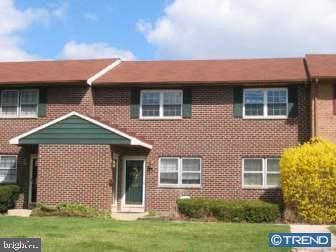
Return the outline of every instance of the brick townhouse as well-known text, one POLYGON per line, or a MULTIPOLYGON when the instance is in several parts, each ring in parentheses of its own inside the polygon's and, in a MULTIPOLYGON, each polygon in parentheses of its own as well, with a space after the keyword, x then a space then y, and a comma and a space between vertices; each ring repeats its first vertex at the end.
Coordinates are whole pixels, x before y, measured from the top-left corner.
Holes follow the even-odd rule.
POLYGON ((23 190, 17 207, 29 208, 39 203, 77 202, 100 209, 129 212, 158 211, 175 211, 177 199, 183 197, 195 197, 229 199, 255 199, 280 200, 281 196, 279 185, 279 157, 284 149, 307 140, 313 135, 320 135, 335 141, 335 93, 332 78, 336 78, 336 55, 309 55, 305 58, 255 59, 237 60, 144 61, 123 61, 116 59, 57 61, 11 62, 0 63, 0 183, 17 183, 23 190))

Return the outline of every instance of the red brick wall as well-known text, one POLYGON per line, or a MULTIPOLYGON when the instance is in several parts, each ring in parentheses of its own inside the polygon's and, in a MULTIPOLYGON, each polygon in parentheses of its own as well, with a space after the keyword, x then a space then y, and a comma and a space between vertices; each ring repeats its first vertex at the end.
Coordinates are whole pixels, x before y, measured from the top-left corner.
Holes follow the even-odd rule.
POLYGON ((336 83, 335 81, 327 81, 321 80, 318 85, 315 91, 316 99, 316 117, 315 115, 316 123, 316 127, 315 134, 320 137, 325 138, 336 143, 336 116, 333 110, 334 103, 333 105, 334 95, 334 87, 336 83))
POLYGON ((112 155, 110 146, 104 145, 39 145, 37 201, 39 202, 55 204, 65 202, 81 203, 93 207, 100 209, 110 209, 112 202, 112 189, 109 184, 109 181, 112 177, 112 155))
POLYGON ((15 145, 11 145, 8 143, 9 139, 19 135, 31 129, 72 111, 88 114, 93 114, 94 110, 92 104, 92 92, 84 83, 83 86, 64 86, 52 87, 48 89, 48 98, 47 117, 44 117, 36 119, 12 119, 0 118, 0 154, 14 154, 18 155, 17 174, 17 182, 24 193, 25 197, 24 202, 26 207, 28 200, 28 191, 29 161, 31 153, 37 153, 37 146, 26 146, 22 147, 15 145))
POLYGON ((262 198, 269 199, 279 198, 279 190, 263 190, 241 189, 241 157, 268 157, 279 156, 284 149, 297 144, 301 141, 307 140, 310 134, 309 107, 310 98, 308 89, 300 86, 298 94, 299 114, 297 119, 279 120, 245 120, 233 117, 233 92, 231 87, 198 87, 193 89, 192 118, 179 120, 150 120, 130 119, 129 113, 130 93, 129 88, 98 88, 93 90, 96 106, 95 111, 97 116, 126 128, 137 133, 154 142, 149 158, 155 162, 154 170, 147 171, 146 182, 146 204, 147 210, 157 210, 166 211, 175 210, 175 200, 182 195, 188 195, 196 197, 239 199, 251 199, 262 198), (163 188, 158 187, 158 160, 159 156, 193 156, 202 158, 202 187, 198 189, 185 189, 163 188))
MULTIPOLYGON (((241 188, 241 157, 268 157, 279 156, 283 149, 296 144, 309 138, 310 134, 309 104, 310 100, 309 92, 302 85, 299 89, 299 115, 297 119, 279 120, 245 120, 233 117, 233 93, 231 87, 193 87, 193 113, 192 118, 179 120, 148 120, 130 119, 129 112, 130 106, 130 88, 95 88, 91 94, 89 87, 58 87, 50 88, 48 92, 48 117, 36 119, 0 119, 0 153, 20 154, 18 174, 20 174, 19 183, 27 191, 28 179, 23 177, 28 174, 28 161, 26 157, 31 153, 37 152, 36 148, 22 148, 8 144, 9 139, 55 118, 71 111, 97 116, 108 122, 116 124, 140 135, 153 142, 153 149, 147 158, 154 161, 154 169, 146 171, 146 210, 155 210, 166 211, 175 209, 175 200, 182 195, 188 195, 197 197, 241 199, 270 198, 279 198, 279 190, 254 190, 241 188), (194 156, 202 158, 202 187, 197 189, 158 188, 158 160, 159 156, 194 156)), ((100 208, 109 208, 112 200, 111 189, 108 185, 111 174, 110 160, 112 155, 108 146, 73 145, 68 146, 58 145, 41 145, 39 155, 38 202, 56 203, 66 201, 78 201, 100 208)))

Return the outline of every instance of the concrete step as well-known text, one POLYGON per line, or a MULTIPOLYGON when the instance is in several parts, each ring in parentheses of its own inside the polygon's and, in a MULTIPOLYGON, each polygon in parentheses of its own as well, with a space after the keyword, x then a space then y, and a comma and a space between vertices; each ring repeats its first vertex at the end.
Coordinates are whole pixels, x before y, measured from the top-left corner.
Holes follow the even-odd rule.
POLYGON ((27 217, 29 217, 31 213, 31 210, 27 209, 10 209, 9 211, 8 209, 8 214, 6 215, 11 216, 27 217))

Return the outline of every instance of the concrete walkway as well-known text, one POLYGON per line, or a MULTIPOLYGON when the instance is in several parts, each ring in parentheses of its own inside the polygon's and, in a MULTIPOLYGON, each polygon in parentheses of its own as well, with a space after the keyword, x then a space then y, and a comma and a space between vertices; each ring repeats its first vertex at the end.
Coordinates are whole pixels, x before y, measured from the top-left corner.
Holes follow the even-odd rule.
POLYGON ((27 217, 29 217, 32 211, 28 209, 10 209, 9 211, 8 209, 8 214, 6 215, 11 216, 27 217))
POLYGON ((140 218, 146 217, 145 216, 149 213, 112 213, 112 218, 117 220, 130 221, 134 221, 140 218))
POLYGON ((295 225, 290 225, 290 229, 292 233, 331 233, 331 237, 332 239, 331 244, 331 248, 295 248, 291 251, 300 252, 307 252, 311 251, 316 252, 336 252, 336 239, 335 235, 330 232, 327 225, 305 225, 293 224, 295 225))

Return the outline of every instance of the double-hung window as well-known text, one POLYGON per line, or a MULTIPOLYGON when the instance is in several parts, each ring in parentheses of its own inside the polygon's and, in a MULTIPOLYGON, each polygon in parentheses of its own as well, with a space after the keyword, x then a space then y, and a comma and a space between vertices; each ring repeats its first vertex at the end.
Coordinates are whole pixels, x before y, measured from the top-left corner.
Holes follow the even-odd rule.
POLYGON ((159 182, 160 186, 165 186, 188 187, 199 187, 201 183, 201 158, 188 158, 166 157, 161 157, 159 163, 159 182))
POLYGON ((277 158, 243 158, 243 187, 258 187, 262 188, 277 187, 280 185, 280 180, 279 159, 277 158))
POLYGON ((16 161, 17 157, 16 156, 8 155, 3 155, 1 156, 0 157, 0 183, 15 183, 16 181, 16 161))
POLYGON ((14 89, 8 90, 2 90, 1 93, 1 114, 0 112, 1 117, 37 117, 38 113, 39 91, 38 89, 24 89, 20 90, 14 89))
POLYGON ((141 97, 140 102, 141 100, 140 111, 140 118, 154 118, 152 119, 159 118, 181 118, 182 116, 183 93, 182 90, 141 90, 141 97))
POLYGON ((243 96, 243 118, 286 118, 288 117, 288 88, 268 88, 264 89, 256 88, 252 88, 250 89, 244 89, 243 96))

